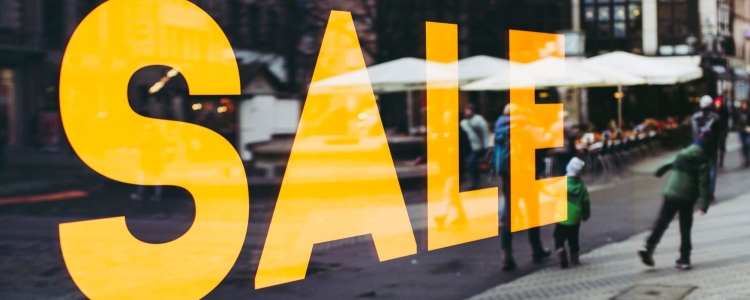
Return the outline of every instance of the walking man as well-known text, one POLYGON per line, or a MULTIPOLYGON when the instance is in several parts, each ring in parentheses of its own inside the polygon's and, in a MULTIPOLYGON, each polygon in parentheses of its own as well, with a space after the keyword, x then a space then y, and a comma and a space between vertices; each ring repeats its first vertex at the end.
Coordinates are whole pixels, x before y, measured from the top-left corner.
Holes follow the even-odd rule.
MULTIPOLYGON (((504 199, 504 208, 500 217, 502 225, 501 238, 503 257, 503 262, 502 271, 509 271, 515 270, 517 266, 512 253, 512 234, 510 230, 510 197, 511 193, 510 186, 510 157, 511 153, 510 138, 511 126, 526 126, 517 123, 523 123, 522 117, 515 116, 511 117, 511 112, 516 108, 511 103, 505 106, 503 115, 499 117, 494 126, 495 132, 495 148, 494 157, 496 174, 499 174, 502 182, 502 191, 504 199), (511 124, 511 118, 514 118, 514 125, 511 124)), ((540 229, 537 227, 528 230, 528 236, 532 249, 532 258, 535 263, 538 263, 551 255, 551 251, 543 247, 540 234, 540 229)))
POLYGON ((466 163, 468 164, 471 181, 471 189, 480 189, 480 179, 479 160, 489 147, 489 129, 486 120, 480 115, 475 113, 475 109, 473 105, 470 104, 465 107, 464 112, 465 117, 460 123, 460 127, 466 134, 470 142, 471 151, 466 157, 466 163))
MULTIPOLYGON (((702 108, 691 117, 691 125, 693 137, 693 140, 697 140, 702 132, 707 129, 712 128, 720 122, 720 116, 716 111, 713 103, 713 99, 708 95, 704 95, 700 101, 700 107, 702 108)), ((710 181, 709 192, 712 198, 714 198, 715 188, 717 174, 718 144, 715 138, 705 147, 705 149, 708 159, 710 171, 710 181)), ((721 132, 711 132, 714 137, 721 134, 721 132)))
POLYGON ((653 254, 656 247, 676 213, 679 213, 679 220, 681 237, 680 256, 676 263, 678 269, 687 270, 691 269, 690 254, 692 249, 691 238, 691 229, 693 221, 693 212, 696 202, 700 201, 700 209, 699 214, 703 215, 707 212, 711 198, 709 191, 710 182, 707 149, 714 138, 710 129, 705 129, 695 143, 682 150, 673 161, 660 167, 655 174, 659 177, 671 169, 672 171, 663 192, 664 199, 661 210, 658 216, 651 234, 648 238, 644 247, 638 253, 643 263, 649 266, 654 266, 653 254))

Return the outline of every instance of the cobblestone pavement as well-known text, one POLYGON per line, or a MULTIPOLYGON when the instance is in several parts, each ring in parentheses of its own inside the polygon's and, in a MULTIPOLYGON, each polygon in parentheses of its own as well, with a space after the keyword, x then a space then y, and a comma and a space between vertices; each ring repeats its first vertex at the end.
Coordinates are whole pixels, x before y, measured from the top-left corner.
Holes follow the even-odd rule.
MULTIPOLYGON (((693 229, 693 252, 692 256, 693 270, 683 272, 673 267, 680 241, 677 219, 673 221, 655 253, 656 266, 652 269, 642 264, 636 254, 637 249, 642 245, 649 232, 640 233, 624 241, 607 245, 582 256, 580 266, 567 269, 551 268, 540 271, 506 284, 500 285, 470 299, 474 300, 495 299, 618 299, 635 286, 644 292, 641 296, 627 299, 750 299, 750 234, 746 229, 750 223, 750 192, 710 208, 708 214, 701 217, 696 214, 693 229), (675 294, 659 290, 666 288, 685 288, 687 295, 675 294)), ((582 230, 590 230, 583 225, 582 230)))

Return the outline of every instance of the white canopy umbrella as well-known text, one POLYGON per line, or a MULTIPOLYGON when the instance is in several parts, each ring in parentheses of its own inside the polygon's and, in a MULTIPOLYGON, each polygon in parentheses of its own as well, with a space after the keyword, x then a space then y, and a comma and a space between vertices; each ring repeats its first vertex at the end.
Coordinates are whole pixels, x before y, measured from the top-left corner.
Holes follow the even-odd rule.
POLYGON ((495 75, 508 73, 511 65, 518 65, 517 63, 511 62, 505 59, 482 55, 478 55, 466 58, 465 58, 453 63, 449 64, 449 66, 453 66, 458 65, 458 73, 460 83, 465 83, 490 77, 495 75))
POLYGON ((378 93, 406 92, 407 98, 407 120, 410 130, 414 124, 413 115, 413 91, 426 89, 426 74, 428 64, 432 73, 430 78, 438 83, 445 79, 445 85, 454 85, 455 76, 448 70, 440 71, 447 68, 446 64, 432 62, 417 58, 407 57, 375 65, 311 83, 310 92, 316 94, 342 94, 366 91, 371 85, 373 92, 378 93))
POLYGON ((647 84, 657 85, 683 83, 702 77, 702 69, 696 65, 694 57, 648 57, 620 51, 615 51, 587 59, 587 63, 607 67, 641 77, 646 80, 647 84))
POLYGON ((639 85, 647 83, 645 79, 619 70, 587 61, 584 61, 579 65, 583 68, 599 76, 603 81, 603 86, 617 86, 618 90, 617 96, 618 102, 618 124, 622 124, 622 102, 624 95, 622 89, 623 86, 639 85))
POLYGON ((581 67, 575 62, 556 57, 548 57, 518 67, 518 73, 513 74, 514 78, 533 78, 533 87, 531 82, 511 82, 509 73, 502 73, 462 86, 460 90, 470 91, 493 90, 507 90, 511 88, 538 87, 574 87, 595 86, 603 84, 602 79, 593 73, 581 67))
MULTIPOLYGON (((312 83, 311 85, 319 93, 347 93, 353 88, 357 89, 367 85, 371 85, 374 92, 379 93, 402 92, 426 89, 426 65, 434 66, 430 70, 440 70, 446 68, 445 64, 427 61, 423 59, 407 57, 375 65, 336 76, 312 83)), ((453 79, 453 75, 446 71, 434 74, 430 77, 439 80, 444 79, 447 81, 453 79)))
MULTIPOLYGON (((699 66, 700 62, 700 56, 648 57, 620 51, 616 51, 587 59, 585 63, 587 66, 598 67, 606 67, 643 78, 646 84, 657 85, 667 85, 687 82, 702 77, 703 73, 699 66)), ((622 123, 622 86, 618 84, 618 120, 622 123)))
MULTIPOLYGON (((554 57, 548 57, 520 67, 520 74, 513 74, 513 76, 534 76, 534 87, 583 87, 618 86, 618 119, 622 121, 622 86, 638 85, 647 83, 643 78, 622 71, 598 64, 590 63, 585 60, 581 62, 554 57), (566 74, 563 76, 555 76, 553 75, 566 74)), ((462 90, 505 90, 511 87, 509 74, 499 74, 492 77, 462 86, 462 90)))

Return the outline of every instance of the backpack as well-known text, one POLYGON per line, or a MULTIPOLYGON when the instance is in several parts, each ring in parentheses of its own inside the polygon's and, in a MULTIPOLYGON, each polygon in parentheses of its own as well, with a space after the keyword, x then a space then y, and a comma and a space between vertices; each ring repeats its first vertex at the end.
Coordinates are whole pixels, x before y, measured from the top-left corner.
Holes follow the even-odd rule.
POLYGON ((494 165, 496 174, 504 174, 509 172, 510 162, 510 117, 506 116, 501 116, 495 124, 495 142, 494 165))

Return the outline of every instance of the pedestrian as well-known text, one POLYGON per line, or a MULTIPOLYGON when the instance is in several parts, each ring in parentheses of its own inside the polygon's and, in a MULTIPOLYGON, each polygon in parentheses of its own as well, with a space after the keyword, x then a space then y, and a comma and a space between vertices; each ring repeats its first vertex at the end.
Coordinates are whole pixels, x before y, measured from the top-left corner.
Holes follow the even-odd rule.
POLYGON ((172 144, 168 141, 168 137, 163 126, 152 126, 148 127, 136 142, 139 146, 141 153, 140 162, 140 166, 137 177, 138 185, 136 192, 130 194, 130 198, 135 201, 142 201, 146 196, 146 187, 143 183, 149 178, 156 182, 153 193, 149 200, 155 202, 159 202, 162 200, 163 188, 161 181, 166 164, 174 160, 175 156, 175 150, 172 144))
POLYGON ((588 190, 580 177, 580 173, 585 164, 581 159, 573 157, 566 167, 567 185, 567 220, 557 223, 553 233, 556 251, 559 257, 560 267, 567 268, 569 263, 568 254, 565 247, 565 243, 567 240, 570 256, 570 262, 574 265, 578 265, 580 248, 579 243, 579 237, 580 223, 588 220, 590 216, 590 203, 588 190))
MULTIPOLYGON (((711 96, 705 95, 700 99, 700 110, 693 114, 690 120, 692 132, 692 141, 697 140, 702 132, 707 129, 711 128, 720 122, 720 115, 715 111, 714 102, 711 96)), ((717 173, 718 145, 718 141, 714 138, 712 142, 708 145, 706 145, 706 150, 708 158, 710 170, 710 183, 709 190, 712 200, 714 197, 717 173)), ((714 131, 712 133, 714 137, 722 133, 714 131)))
POLYGON ((563 147, 555 148, 551 151, 553 153, 556 166, 555 175, 562 176, 566 173, 566 167, 571 159, 577 155, 576 141, 580 135, 580 131, 576 125, 569 120, 569 113, 564 111, 562 114, 563 116, 563 121, 564 143, 563 147))
POLYGON ((714 106, 715 110, 719 117, 718 120, 718 125, 716 128, 716 132, 715 136, 717 140, 718 152, 718 167, 723 168, 724 163, 724 159, 726 151, 726 142, 728 134, 729 128, 729 111, 725 102, 725 98, 717 97, 714 102, 714 106))
POLYGON ((750 109, 748 109, 748 101, 742 101, 739 108, 735 111, 734 121, 739 135, 743 158, 745 167, 750 167, 750 109))
MULTIPOLYGON (((502 271, 509 271, 515 270, 517 266, 513 257, 512 244, 512 235, 510 227, 511 193, 510 176, 510 161, 511 151, 510 138, 511 126, 519 128, 527 127, 527 124, 520 124, 525 122, 524 118, 518 113, 514 113, 518 108, 512 104, 507 104, 504 109, 503 115, 499 117, 494 126, 495 134, 495 148, 494 157, 496 173, 501 179, 501 186, 504 199, 504 208, 500 216, 501 220, 501 239, 503 255, 502 262, 502 271)), ((540 229, 536 227, 528 230, 528 234, 529 242, 532 248, 532 258, 535 263, 539 263, 543 260, 551 255, 551 251, 543 247, 541 239, 540 229)))
POLYGON ((465 107, 464 112, 465 117, 460 123, 460 127, 466 134, 470 142, 471 151, 466 157, 466 162, 468 165, 471 182, 471 189, 480 189, 480 179, 479 160, 485 153, 489 147, 489 131, 488 124, 482 116, 476 113, 473 105, 470 104, 465 107))
POLYGON ((653 254, 656 247, 674 216, 679 212, 679 219, 681 239, 680 256, 676 263, 678 269, 687 270, 691 269, 690 254, 692 249, 691 240, 691 229, 693 221, 693 212, 696 202, 700 202, 700 208, 699 215, 704 215, 708 210, 711 198, 709 188, 710 184, 709 165, 707 156, 713 137, 711 129, 705 129, 695 143, 685 148, 675 157, 673 161, 662 166, 656 171, 656 176, 660 177, 668 171, 672 170, 663 192, 663 203, 652 232, 648 238, 644 247, 638 253, 643 263, 649 266, 654 266, 653 254))

